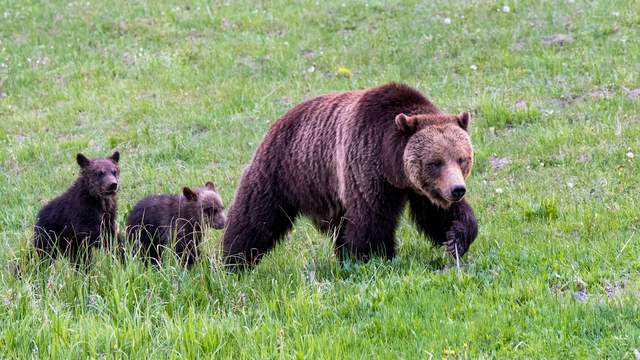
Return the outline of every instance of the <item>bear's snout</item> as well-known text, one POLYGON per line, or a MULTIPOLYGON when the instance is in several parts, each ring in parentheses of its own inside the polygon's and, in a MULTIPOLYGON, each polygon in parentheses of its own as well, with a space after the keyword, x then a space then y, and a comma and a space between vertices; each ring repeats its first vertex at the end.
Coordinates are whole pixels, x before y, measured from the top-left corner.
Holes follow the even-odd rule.
POLYGON ((461 185, 457 185, 453 187, 452 188, 450 194, 452 200, 455 201, 460 201, 464 196, 466 192, 466 190, 465 186, 461 185))
POLYGON ((216 229, 223 229, 225 225, 227 220, 225 215, 224 212, 220 212, 215 218, 212 227, 216 229))
POLYGON ((108 193, 115 193, 118 189, 118 184, 117 182, 113 182, 108 185, 106 190, 107 190, 108 193))

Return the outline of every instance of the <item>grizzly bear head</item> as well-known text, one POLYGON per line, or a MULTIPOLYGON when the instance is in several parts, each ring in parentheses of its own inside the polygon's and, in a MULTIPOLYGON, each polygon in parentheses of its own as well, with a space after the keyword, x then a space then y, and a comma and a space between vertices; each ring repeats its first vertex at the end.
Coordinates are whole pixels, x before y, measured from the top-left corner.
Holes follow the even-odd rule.
POLYGON ((81 153, 78 153, 76 157, 77 162, 81 169, 80 174, 81 179, 89 192, 93 196, 100 198, 114 196, 118 189, 118 180, 120 171, 118 165, 120 153, 116 150, 109 158, 97 158, 91 160, 81 153))
POLYGON ((395 125, 400 131, 409 136, 403 155, 403 168, 410 187, 417 192, 426 196, 436 205, 446 209, 454 202, 461 201, 466 192, 465 179, 470 173, 473 162, 473 151, 468 131, 468 127, 471 116, 467 111, 456 115, 434 114, 423 114, 409 116, 401 113, 395 117, 395 125))
POLYGON ((207 225, 217 229, 222 229, 226 222, 226 217, 224 211, 224 207, 221 199, 215 188, 214 183, 210 181, 206 183, 204 187, 199 188, 194 191, 188 187, 183 187, 183 194, 188 201, 199 207, 202 211, 202 216, 204 221, 207 225))

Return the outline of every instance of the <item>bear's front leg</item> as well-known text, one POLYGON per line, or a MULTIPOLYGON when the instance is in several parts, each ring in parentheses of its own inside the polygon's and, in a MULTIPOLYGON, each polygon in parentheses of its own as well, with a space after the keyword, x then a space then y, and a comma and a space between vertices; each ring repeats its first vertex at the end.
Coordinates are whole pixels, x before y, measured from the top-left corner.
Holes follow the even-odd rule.
POLYGON ((87 235, 82 233, 76 234, 75 243, 74 245, 69 247, 70 252, 69 255, 70 261, 74 266, 76 270, 87 273, 90 270, 93 256, 92 255, 92 250, 96 243, 100 241, 99 235, 94 232, 87 235))
POLYGON ((395 256, 395 231, 404 203, 403 196, 388 197, 386 202, 380 201, 374 204, 358 203, 348 209, 343 219, 339 235, 336 241, 336 252, 340 260, 344 260, 348 255, 359 260, 367 261, 373 256, 380 256, 392 260, 395 256))
POLYGON ((190 267, 198 260, 199 256, 198 249, 199 251, 199 244, 202 233, 198 227, 194 229, 190 227, 189 228, 178 231, 176 239, 175 252, 177 257, 184 267, 190 267))
POLYGON ((365 220, 375 220, 376 226, 368 222, 360 222, 361 218, 356 219, 350 218, 344 222, 342 230, 338 234, 335 245, 336 256, 340 262, 350 258, 362 261, 367 261, 375 256, 381 256, 388 259, 395 258, 395 248, 394 227, 388 226, 382 218, 369 218, 365 220))
POLYGON ((445 245, 449 254, 454 258, 463 256, 468 250, 471 244, 477 236, 478 231, 478 227, 474 212, 470 205, 464 199, 458 202, 452 203, 448 209, 443 209, 434 205, 427 197, 413 193, 409 195, 410 211, 411 216, 414 222, 420 231, 426 235, 437 245, 445 245))

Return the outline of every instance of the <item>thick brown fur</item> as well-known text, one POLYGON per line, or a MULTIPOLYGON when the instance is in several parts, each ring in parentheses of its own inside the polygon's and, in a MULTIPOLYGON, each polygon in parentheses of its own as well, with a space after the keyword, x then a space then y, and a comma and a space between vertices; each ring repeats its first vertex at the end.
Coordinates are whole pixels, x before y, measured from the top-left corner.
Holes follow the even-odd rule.
POLYGON ((271 127, 242 178, 232 207, 224 237, 224 261, 230 265, 253 265, 289 231, 298 215, 309 216, 319 229, 335 237, 336 254, 341 258, 346 255, 365 260, 376 254, 391 258, 395 255, 395 230, 406 202, 410 201, 412 218, 420 230, 438 244, 445 244, 453 256, 464 254, 477 234, 477 225, 473 211, 464 199, 464 178, 469 175, 472 163, 472 149, 467 133, 469 114, 449 115, 442 113, 419 92, 403 84, 393 83, 376 88, 321 96, 307 101, 291 109, 271 127))
POLYGON ((89 265, 91 258, 91 248, 100 247, 110 240, 114 240, 117 231, 116 218, 117 205, 116 194, 118 188, 119 166, 118 168, 119 153, 115 152, 108 158, 99 158, 90 160, 81 154, 77 154, 77 161, 81 169, 79 177, 69 189, 62 195, 52 200, 39 211, 34 231, 33 244, 39 256, 53 259, 59 254, 69 257, 76 266, 89 265))
POLYGON ((128 216, 126 232, 129 242, 136 244, 135 248, 146 262, 150 262, 157 266, 160 262, 163 250, 171 245, 171 240, 175 238, 175 253, 185 266, 191 266, 199 258, 199 246, 207 225, 217 229, 222 229, 226 221, 223 204, 212 182, 207 182, 205 186, 194 191, 187 187, 183 189, 183 195, 160 194, 147 197, 138 202, 128 216))

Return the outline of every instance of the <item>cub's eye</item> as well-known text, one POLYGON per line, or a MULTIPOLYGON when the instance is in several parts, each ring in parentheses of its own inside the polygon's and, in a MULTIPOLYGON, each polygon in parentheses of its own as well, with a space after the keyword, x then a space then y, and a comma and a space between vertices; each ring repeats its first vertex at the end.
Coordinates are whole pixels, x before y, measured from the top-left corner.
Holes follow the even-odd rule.
POLYGON ((459 158, 458 161, 459 164, 462 165, 466 163, 466 159, 464 158, 459 158))
POLYGON ((112 175, 115 176, 117 176, 117 172, 114 170, 113 172, 112 170, 112 175))
POLYGON ((98 177, 103 177, 105 174, 105 172, 103 171, 98 171, 97 174, 98 177))
POLYGON ((427 164, 431 167, 439 168, 439 167, 443 166, 444 162, 441 160, 437 160, 427 164))

